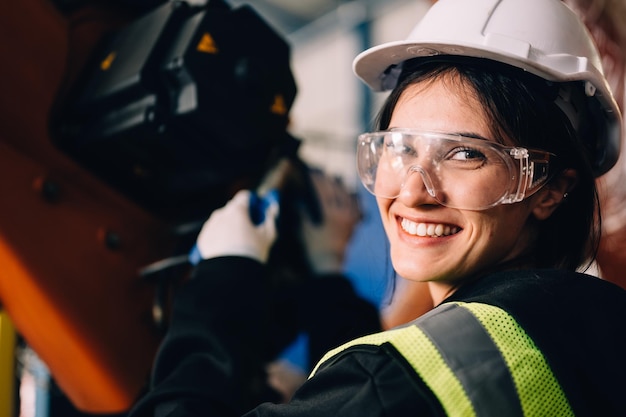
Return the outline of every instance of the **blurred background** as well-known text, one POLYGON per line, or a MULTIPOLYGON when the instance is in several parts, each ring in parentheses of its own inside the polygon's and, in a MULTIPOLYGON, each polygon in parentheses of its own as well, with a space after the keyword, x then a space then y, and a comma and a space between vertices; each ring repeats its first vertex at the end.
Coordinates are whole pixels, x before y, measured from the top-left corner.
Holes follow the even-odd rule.
MULTIPOLYGON (((162 335, 156 324, 166 315, 169 278, 149 271, 169 270, 176 248, 171 234, 182 233, 85 170, 58 142, 68 131, 55 131, 55 118, 64 112, 59 105, 89 64, 89 55, 107 31, 118 29, 155 8, 166 0, 25 0, 0 4, 0 54, 6 59, 0 74, 0 190, 5 198, 0 213, 0 367, 0 417, 121 416, 144 387, 155 350, 162 335)), ((234 0, 225 2, 234 7, 249 5, 288 43, 297 92, 289 118, 289 132, 301 141, 298 155, 307 163, 341 179, 360 199, 364 216, 351 241, 344 269, 359 295, 377 305, 383 302, 392 272, 387 262, 387 248, 373 198, 363 190, 356 176, 354 155, 357 135, 372 128, 373 116, 386 94, 373 94, 352 74, 352 59, 372 44, 404 38, 430 5, 431 0, 234 0)), ((150 45, 138 42, 128 57, 141 56, 150 45)), ((125 164, 114 159, 107 165, 125 164)), ((78 115, 73 126, 83 123, 78 115)), ((189 4, 205 4, 193 0, 189 4)))
MULTIPOLYGON (((378 304, 382 301, 387 283, 382 277, 389 277, 391 272, 386 260, 387 250, 374 199, 362 187, 356 175, 354 155, 357 135, 372 129, 374 116, 387 94, 373 93, 352 73, 352 61, 358 53, 375 44, 405 38, 415 24, 431 4, 432 0, 370 0, 348 1, 318 0, 291 1, 286 0, 264 0, 249 3, 284 35, 292 47, 292 68, 299 89, 291 114, 291 132, 302 141, 301 156, 308 162, 342 178, 347 185, 360 195, 365 217, 356 232, 348 253, 346 268, 349 275, 354 278, 354 285, 363 296, 378 304)), ((231 4, 243 4, 243 1, 235 0, 231 4)))
MULTIPOLYGON (((349 1, 315 0, 307 1, 265 0, 251 3, 288 41, 292 47, 292 68, 299 89, 291 114, 290 131, 302 141, 301 156, 306 162, 342 179, 347 186, 358 194, 364 216, 354 233, 346 254, 345 271, 358 294, 378 306, 384 305, 394 275, 388 259, 388 249, 386 237, 383 231, 374 197, 363 188, 356 173, 355 157, 357 135, 373 129, 375 116, 387 93, 374 93, 352 73, 352 61, 357 54, 371 46, 388 41, 404 39, 415 24, 432 4, 432 0, 365 0, 349 1)), ((289 359, 297 364, 302 361, 301 343, 293 346, 289 359)), ((231 4, 244 4, 236 0, 231 4)))

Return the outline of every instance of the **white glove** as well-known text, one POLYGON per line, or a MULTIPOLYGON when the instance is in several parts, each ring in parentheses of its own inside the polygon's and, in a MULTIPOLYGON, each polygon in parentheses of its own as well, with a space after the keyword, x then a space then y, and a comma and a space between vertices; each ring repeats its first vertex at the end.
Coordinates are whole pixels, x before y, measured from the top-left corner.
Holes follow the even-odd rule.
POLYGON ((190 260, 195 263, 202 259, 207 259, 225 256, 240 256, 255 259, 262 263, 266 263, 269 257, 270 250, 277 237, 276 222, 279 212, 278 196, 276 191, 272 191, 262 198, 258 197, 249 190, 241 190, 223 207, 214 211, 204 224, 198 236, 195 247, 190 255, 190 260), (251 217, 257 218, 254 222, 251 217))

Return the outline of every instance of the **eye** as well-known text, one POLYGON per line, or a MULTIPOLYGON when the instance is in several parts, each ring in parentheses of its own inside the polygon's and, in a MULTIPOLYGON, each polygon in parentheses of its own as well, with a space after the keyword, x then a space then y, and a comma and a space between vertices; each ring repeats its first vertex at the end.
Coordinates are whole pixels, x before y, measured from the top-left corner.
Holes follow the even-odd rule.
POLYGON ((415 149, 411 147, 401 143, 394 143, 390 141, 385 143, 386 153, 392 156, 405 157, 412 157, 416 155, 415 149))
POLYGON ((474 162, 479 161, 484 161, 487 159, 486 155, 482 152, 476 149, 468 148, 457 148, 450 151, 447 158, 449 160, 474 162))
POLYGON ((478 149, 467 147, 450 149, 446 156, 442 162, 446 163, 450 168, 469 170, 478 169, 489 165, 490 162, 488 157, 485 153, 478 149))

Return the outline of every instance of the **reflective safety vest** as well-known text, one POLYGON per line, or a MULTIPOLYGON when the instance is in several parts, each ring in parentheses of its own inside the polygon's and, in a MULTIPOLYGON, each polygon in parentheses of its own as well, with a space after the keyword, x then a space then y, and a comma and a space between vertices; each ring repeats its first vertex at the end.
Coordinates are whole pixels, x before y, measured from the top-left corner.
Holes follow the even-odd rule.
POLYGON ((390 344, 399 352, 431 390, 449 416, 505 416, 509 417, 522 416, 553 417, 574 415, 567 398, 542 353, 514 318, 502 309, 488 304, 455 302, 443 304, 406 326, 356 339, 331 351, 325 355, 311 374, 315 373, 321 364, 352 346, 367 344, 374 345, 390 344))

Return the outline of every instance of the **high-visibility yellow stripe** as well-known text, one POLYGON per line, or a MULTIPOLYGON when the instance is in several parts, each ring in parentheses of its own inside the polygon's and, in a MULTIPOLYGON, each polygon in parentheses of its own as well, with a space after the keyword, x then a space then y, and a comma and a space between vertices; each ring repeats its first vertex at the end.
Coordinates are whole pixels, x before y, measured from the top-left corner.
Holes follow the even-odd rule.
POLYGON ((471 403, 459 381, 447 365, 437 349, 426 335, 417 326, 401 328, 362 337, 347 343, 327 353, 320 361, 311 374, 312 377, 322 362, 353 346, 366 344, 373 345, 380 345, 387 342, 391 343, 402 355, 434 393, 439 400, 443 408, 449 416, 472 417, 476 415, 471 403))
POLYGON ((519 324, 509 314, 497 307, 479 303, 456 303, 469 310, 482 324, 500 350, 513 378, 523 410, 525 416, 575 416, 565 394, 541 352, 519 324))
POLYGON ((14 413, 15 377, 15 355, 16 333, 13 323, 4 311, 0 311, 0 417, 13 417, 14 413))
POLYGON ((416 325, 405 328, 389 341, 397 348, 438 398, 448 416, 472 417, 476 415, 471 402, 459 381, 443 359, 437 348, 424 333, 416 325))
MULTIPOLYGON (((359 338, 335 349, 325 355, 310 375, 313 376, 321 364, 350 347, 363 344, 380 345, 388 342, 400 353, 437 397, 448 416, 468 417, 478 415, 475 406, 465 390, 461 381, 446 361, 443 355, 449 359, 462 352, 455 343, 447 343, 455 339, 447 338, 433 329, 428 330, 422 320, 435 313, 448 318, 445 309, 453 305, 466 310, 472 316, 476 326, 488 336, 483 342, 476 340, 467 343, 487 343, 498 348, 493 351, 504 359, 501 366, 506 366, 513 382, 511 388, 517 391, 512 398, 519 398, 510 407, 520 406, 524 416, 533 417, 567 417, 575 415, 563 390, 542 353, 514 318, 500 308, 486 304, 458 302, 441 306, 416 321, 413 325, 359 338)), ((485 409, 484 397, 476 399, 482 401, 483 412, 490 412, 485 409)), ((465 379, 470 378, 470 373, 465 373, 465 379)), ((470 321, 458 325, 471 325, 470 321)))

